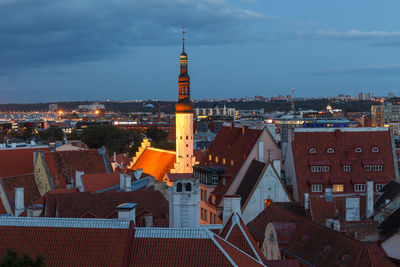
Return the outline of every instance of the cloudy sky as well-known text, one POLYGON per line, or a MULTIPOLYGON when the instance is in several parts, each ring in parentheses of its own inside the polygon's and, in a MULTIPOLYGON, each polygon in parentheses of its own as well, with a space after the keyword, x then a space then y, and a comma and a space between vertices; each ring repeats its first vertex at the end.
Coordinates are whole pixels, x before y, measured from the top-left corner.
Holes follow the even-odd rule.
POLYGON ((341 0, 331 1, 309 0, 305 1, 285 0, 80 0, 0 0, 0 103, 88 100, 176 99, 178 69, 178 57, 181 50, 181 27, 186 26, 186 51, 189 57, 189 72, 192 84, 192 94, 194 98, 217 98, 288 94, 293 86, 296 96, 332 96, 342 93, 355 95, 361 92, 372 92, 376 95, 385 95, 389 92, 400 94, 400 22, 399 18, 400 2, 396 0, 341 0))

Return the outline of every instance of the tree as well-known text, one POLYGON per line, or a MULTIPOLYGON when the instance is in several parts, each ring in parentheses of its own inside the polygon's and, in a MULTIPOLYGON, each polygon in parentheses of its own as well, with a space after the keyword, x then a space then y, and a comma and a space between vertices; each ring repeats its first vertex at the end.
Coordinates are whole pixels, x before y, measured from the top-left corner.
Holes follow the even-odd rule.
POLYGON ((155 127, 151 127, 147 129, 145 133, 147 137, 151 139, 151 145, 154 147, 163 149, 174 150, 175 148, 175 143, 167 140, 168 134, 168 133, 162 130, 155 127))
POLYGON ((51 125, 45 132, 46 135, 48 139, 50 139, 54 140, 59 141, 63 140, 64 136, 64 132, 63 131, 60 127, 53 125, 51 125))
POLYGON ((140 144, 142 138, 140 133, 134 131, 121 129, 114 126, 108 125, 93 125, 85 128, 80 139, 84 142, 91 148, 99 148, 105 146, 110 154, 114 152, 119 153, 123 153, 128 152, 131 156, 136 151, 140 144))
POLYGON ((36 260, 32 259, 31 257, 26 254, 24 254, 20 257, 17 252, 12 250, 13 249, 8 249, 6 255, 1 259, 0 263, 0 267, 43 267, 45 266, 43 257, 40 255, 38 255, 36 260))

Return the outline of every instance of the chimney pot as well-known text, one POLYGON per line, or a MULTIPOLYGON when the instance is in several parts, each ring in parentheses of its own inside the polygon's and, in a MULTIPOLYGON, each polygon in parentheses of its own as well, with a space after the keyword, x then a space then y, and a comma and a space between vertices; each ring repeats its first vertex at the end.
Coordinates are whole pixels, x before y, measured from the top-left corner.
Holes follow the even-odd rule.
POLYGON ((238 195, 235 195, 231 196, 226 196, 224 197, 223 216, 223 224, 225 225, 231 216, 233 212, 239 213, 238 214, 240 217, 241 215, 241 197, 238 195))
POLYGON ((124 220, 128 220, 133 221, 136 225, 135 221, 135 219, 136 213, 135 215, 136 204, 134 203, 124 203, 117 206, 118 215, 118 219, 124 220))
POLYGON ((15 216, 19 216, 23 211, 25 209, 24 202, 24 188, 22 187, 16 187, 14 190, 14 202, 15 208, 14 212, 15 216))

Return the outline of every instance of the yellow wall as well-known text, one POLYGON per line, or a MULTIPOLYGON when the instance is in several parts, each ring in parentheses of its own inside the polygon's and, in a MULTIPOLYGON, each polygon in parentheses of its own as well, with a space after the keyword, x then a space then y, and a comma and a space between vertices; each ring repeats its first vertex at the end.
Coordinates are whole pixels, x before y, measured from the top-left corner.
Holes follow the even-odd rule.
POLYGON ((51 190, 49 179, 47 172, 46 173, 45 163, 42 156, 39 153, 34 167, 34 175, 35 181, 38 187, 38 189, 42 197, 46 192, 47 192, 51 190))

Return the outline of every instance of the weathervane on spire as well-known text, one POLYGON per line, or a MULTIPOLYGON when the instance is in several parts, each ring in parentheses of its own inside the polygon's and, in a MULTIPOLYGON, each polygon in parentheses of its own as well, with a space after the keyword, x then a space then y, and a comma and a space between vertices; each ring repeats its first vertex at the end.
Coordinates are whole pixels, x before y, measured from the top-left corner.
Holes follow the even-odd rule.
POLYGON ((184 36, 186 32, 185 31, 183 26, 182 29, 182 34, 183 48, 183 52, 184 50, 185 46, 184 48, 184 43, 185 39, 184 36))

